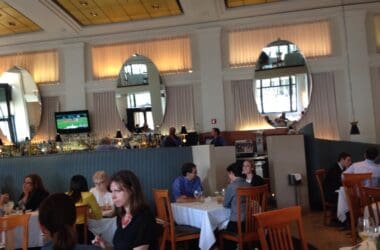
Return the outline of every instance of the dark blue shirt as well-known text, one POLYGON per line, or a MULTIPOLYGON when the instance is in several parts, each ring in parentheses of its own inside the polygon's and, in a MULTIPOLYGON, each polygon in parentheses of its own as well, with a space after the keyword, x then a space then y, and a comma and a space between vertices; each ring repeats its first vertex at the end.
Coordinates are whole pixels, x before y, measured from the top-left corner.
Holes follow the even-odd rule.
POLYGON ((225 146, 226 144, 224 138, 222 136, 218 136, 214 138, 211 142, 211 144, 213 144, 215 146, 225 146))
POLYGON ((200 178, 197 176, 193 179, 192 180, 188 180, 185 176, 178 176, 174 181, 172 185, 172 189, 174 198, 175 200, 182 195, 185 195, 189 197, 194 197, 193 194, 195 190, 202 191, 203 189, 202 187, 200 178))

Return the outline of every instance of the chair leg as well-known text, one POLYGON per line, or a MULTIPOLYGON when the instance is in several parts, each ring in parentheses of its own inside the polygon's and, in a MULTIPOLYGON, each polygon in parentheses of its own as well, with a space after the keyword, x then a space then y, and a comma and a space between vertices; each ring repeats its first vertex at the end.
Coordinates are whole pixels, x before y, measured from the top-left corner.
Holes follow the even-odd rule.
POLYGON ((219 239, 219 244, 220 250, 224 250, 224 240, 221 236, 217 237, 219 238, 218 241, 219 239))
POLYGON ((175 241, 171 241, 171 250, 176 250, 176 242, 175 241))
POLYGON ((323 208, 324 218, 324 225, 328 226, 326 225, 328 225, 327 222, 327 211, 326 207, 323 208))
POLYGON ((239 239, 238 245, 238 249, 240 250, 244 250, 244 245, 243 241, 240 241, 239 239))
POLYGON ((185 250, 188 250, 189 248, 189 246, 188 241, 184 241, 184 246, 185 250))

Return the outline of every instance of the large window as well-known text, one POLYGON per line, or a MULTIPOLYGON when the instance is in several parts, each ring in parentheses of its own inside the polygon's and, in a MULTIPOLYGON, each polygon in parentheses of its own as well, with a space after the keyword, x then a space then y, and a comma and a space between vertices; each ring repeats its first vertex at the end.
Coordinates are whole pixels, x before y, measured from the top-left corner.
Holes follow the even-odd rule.
POLYGON ((296 80, 294 75, 289 75, 291 76, 286 76, 256 80, 256 99, 259 112, 263 114, 271 113, 292 112, 297 112, 297 95, 296 80))

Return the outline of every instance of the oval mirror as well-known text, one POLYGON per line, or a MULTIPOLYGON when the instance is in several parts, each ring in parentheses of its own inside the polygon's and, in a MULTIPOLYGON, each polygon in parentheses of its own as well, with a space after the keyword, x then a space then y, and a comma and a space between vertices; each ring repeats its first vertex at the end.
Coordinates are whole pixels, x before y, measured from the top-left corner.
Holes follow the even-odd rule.
POLYGON ((256 64, 254 84, 256 102, 259 113, 264 116, 268 123, 275 127, 291 127, 294 122, 298 121, 307 110, 310 100, 312 87, 305 59, 295 44, 285 40, 278 40, 271 43, 263 49, 258 59, 256 64))
POLYGON ((138 133, 143 132, 153 131, 156 127, 161 125, 165 114, 166 106, 166 93, 164 83, 160 75, 158 70, 151 60, 143 56, 135 54, 124 63, 120 71, 117 83, 116 96, 116 105, 120 116, 130 131, 138 133))
POLYGON ((0 126, 3 137, 10 143, 18 143, 27 140, 32 139, 38 130, 40 124, 41 114, 41 97, 37 86, 29 72, 24 69, 15 66, 1 75, 0 80, 0 126))

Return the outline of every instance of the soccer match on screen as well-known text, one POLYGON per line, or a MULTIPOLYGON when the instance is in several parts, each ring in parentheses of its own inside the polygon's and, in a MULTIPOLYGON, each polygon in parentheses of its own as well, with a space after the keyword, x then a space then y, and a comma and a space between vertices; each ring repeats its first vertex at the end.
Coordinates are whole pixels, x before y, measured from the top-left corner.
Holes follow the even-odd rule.
POLYGON ((83 128, 88 127, 88 119, 86 115, 84 113, 83 115, 79 114, 74 114, 76 115, 67 115, 57 120, 57 128, 60 129, 68 129, 83 128))

